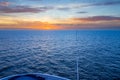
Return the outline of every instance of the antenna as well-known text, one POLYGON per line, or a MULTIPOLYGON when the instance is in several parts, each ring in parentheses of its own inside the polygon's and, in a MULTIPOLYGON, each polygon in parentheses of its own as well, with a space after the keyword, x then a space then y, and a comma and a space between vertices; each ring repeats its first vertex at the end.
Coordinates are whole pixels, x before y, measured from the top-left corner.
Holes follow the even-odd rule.
MULTIPOLYGON (((77 73, 76 77, 77 79, 75 80, 79 80, 79 56, 77 52, 76 61, 76 73, 77 73)), ((76 45, 77 46, 77 28, 75 32, 76 34, 76 41, 75 39, 76 43, 75 41, 76 45)), ((77 47, 76 47, 76 48, 77 48, 77 47)))

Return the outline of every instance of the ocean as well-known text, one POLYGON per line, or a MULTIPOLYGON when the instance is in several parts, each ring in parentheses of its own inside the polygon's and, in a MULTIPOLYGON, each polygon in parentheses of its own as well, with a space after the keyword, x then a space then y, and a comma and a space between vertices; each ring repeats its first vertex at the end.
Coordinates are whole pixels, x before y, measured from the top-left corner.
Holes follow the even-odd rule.
POLYGON ((49 30, 51 31, 30 30, 0 30, 0 78, 16 74, 31 73, 42 73, 54 75, 63 77, 68 78, 72 80, 76 80, 77 71, 76 67, 77 63, 77 58, 79 59, 78 62, 79 76, 80 80, 120 80, 120 30, 67 30, 55 31, 49 30))

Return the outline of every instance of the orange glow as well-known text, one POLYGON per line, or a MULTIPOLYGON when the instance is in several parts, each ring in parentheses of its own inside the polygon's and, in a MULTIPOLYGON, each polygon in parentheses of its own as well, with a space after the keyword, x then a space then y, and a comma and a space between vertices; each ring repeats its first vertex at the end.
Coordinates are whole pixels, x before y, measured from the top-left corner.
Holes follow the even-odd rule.
POLYGON ((37 30, 56 30, 59 29, 58 26, 47 23, 43 23, 43 22, 32 22, 32 23, 28 23, 29 24, 25 23, 26 26, 23 27, 28 28, 28 29, 37 29, 37 30), (26 27, 27 26, 27 27, 26 27))
POLYGON ((102 27, 107 26, 119 26, 120 24, 120 20, 108 20, 110 21, 106 20, 98 20, 96 21, 88 18, 88 21, 85 17, 85 20, 84 18, 80 18, 78 19, 72 18, 61 20, 55 20, 57 21, 52 24, 51 22, 53 21, 49 22, 50 23, 46 22, 37 21, 33 21, 30 19, 31 20, 18 19, 20 20, 10 18, 8 17, 0 17, 0 29, 27 29, 42 30, 57 30, 70 29, 85 28, 93 27, 97 28, 98 25, 98 27, 101 26, 101 27, 104 26, 102 27))
POLYGON ((33 21, 12 21, 9 23, 4 23, 6 22, 2 23, 1 21, 0 26, 0 28, 5 29, 9 28, 10 29, 29 29, 42 30, 56 30, 60 29, 60 27, 52 24, 47 23, 47 22, 33 21))

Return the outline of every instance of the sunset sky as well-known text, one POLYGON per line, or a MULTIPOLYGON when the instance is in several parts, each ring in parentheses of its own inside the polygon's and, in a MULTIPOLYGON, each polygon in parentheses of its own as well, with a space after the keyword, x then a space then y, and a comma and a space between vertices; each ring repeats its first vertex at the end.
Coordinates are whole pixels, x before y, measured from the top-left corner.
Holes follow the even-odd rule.
POLYGON ((53 30, 70 29, 120 29, 120 0, 0 0, 0 29, 28 29, 47 30, 53 30))

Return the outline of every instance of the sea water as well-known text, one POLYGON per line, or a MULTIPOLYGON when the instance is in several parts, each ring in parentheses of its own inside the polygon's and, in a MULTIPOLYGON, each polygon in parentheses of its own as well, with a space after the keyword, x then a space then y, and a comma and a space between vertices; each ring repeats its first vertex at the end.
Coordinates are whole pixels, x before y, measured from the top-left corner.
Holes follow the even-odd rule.
POLYGON ((79 78, 82 80, 107 80, 120 79, 120 30, 63 30, 59 31, 59 30, 54 31, 50 30, 50 31, 30 30, 0 30, 0 78, 16 74, 31 73, 45 73, 49 74, 68 78, 72 80, 76 80, 76 75, 77 77, 76 71, 76 58, 79 58, 78 62, 79 78))

